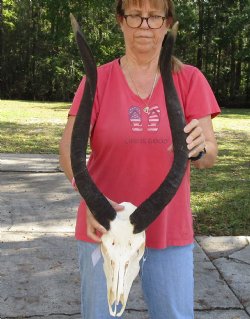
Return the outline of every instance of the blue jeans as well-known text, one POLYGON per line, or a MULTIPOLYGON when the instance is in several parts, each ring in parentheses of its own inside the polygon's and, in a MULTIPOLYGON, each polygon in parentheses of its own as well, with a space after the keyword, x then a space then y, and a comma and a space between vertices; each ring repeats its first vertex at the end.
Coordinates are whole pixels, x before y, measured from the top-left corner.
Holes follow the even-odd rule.
MULTIPOLYGON (((141 261, 141 267, 140 274, 144 296, 148 309, 150 319, 194 319, 193 300, 194 283, 193 272, 193 244, 185 246, 178 247, 176 246, 160 250, 154 249, 146 248, 144 256, 141 261)), ((103 269, 103 261, 98 249, 98 245, 81 241, 78 241, 79 260, 81 277, 81 307, 82 319, 114 319, 109 313, 107 299, 107 295, 106 280, 103 269)))

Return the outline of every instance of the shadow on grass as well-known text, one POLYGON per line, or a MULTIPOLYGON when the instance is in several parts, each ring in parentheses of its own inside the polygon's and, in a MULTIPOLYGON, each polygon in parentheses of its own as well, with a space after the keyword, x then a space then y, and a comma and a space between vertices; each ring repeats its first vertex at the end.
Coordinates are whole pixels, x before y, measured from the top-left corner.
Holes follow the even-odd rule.
POLYGON ((195 226, 196 234, 221 236, 222 235, 245 235, 250 234, 250 199, 249 195, 250 181, 249 140, 249 134, 245 132, 223 131, 217 134, 219 149, 218 161, 213 168, 204 170, 198 170, 192 167, 191 188, 192 207, 195 218, 195 226))
POLYGON ((51 110, 57 111, 66 110, 70 110, 71 104, 66 104, 68 105, 61 105, 50 107, 51 110))
POLYGON ((2 100, 0 105, 5 105, 9 107, 14 106, 19 106, 27 108, 32 108, 34 107, 44 109, 42 108, 47 108, 47 109, 56 111, 69 110, 71 106, 72 102, 60 102, 40 101, 35 101, 17 100, 2 100))
POLYGON ((236 119, 247 119, 249 117, 250 119, 250 109, 234 109, 222 108, 222 114, 219 116, 222 117, 236 119))
POLYGON ((195 218, 195 230, 196 234, 217 236, 228 235, 232 236, 241 235, 246 235, 250 234, 250 199, 249 195, 250 183, 249 160, 246 156, 234 163, 224 163, 222 161, 216 165, 213 169, 200 171, 192 169, 191 188, 191 196, 192 208, 195 218))
POLYGON ((250 204, 249 197, 249 192, 247 188, 242 189, 226 189, 219 193, 214 192, 210 198, 207 193, 196 195, 198 194, 193 193, 192 205, 194 218, 195 235, 220 236, 241 236, 250 234, 250 219, 249 208, 250 204))
POLYGON ((40 124, 31 124, 29 123, 25 124, 21 124, 4 122, 0 122, 1 131, 0 132, 0 152, 5 153, 26 153, 39 154, 43 153, 50 154, 57 154, 59 142, 65 125, 59 124, 40 124))

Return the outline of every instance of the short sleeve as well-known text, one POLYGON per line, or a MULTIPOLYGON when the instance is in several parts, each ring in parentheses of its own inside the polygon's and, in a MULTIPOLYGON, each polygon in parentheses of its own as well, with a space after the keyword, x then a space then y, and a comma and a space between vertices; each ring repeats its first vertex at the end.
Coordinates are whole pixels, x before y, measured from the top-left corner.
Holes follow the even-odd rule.
POLYGON ((193 67, 192 69, 193 71, 189 81, 189 86, 184 107, 185 109, 185 115, 188 122, 195 118, 201 118, 209 115, 213 118, 218 115, 221 111, 213 92, 208 82, 202 73, 197 68, 193 67))
MULTIPOLYGON (((76 116, 80 105, 84 90, 85 87, 86 77, 83 77, 83 78, 79 85, 74 97, 71 107, 69 111, 68 116, 76 116)), ((97 103, 97 99, 95 98, 93 107, 92 112, 91 121, 91 125, 94 126, 94 124, 97 118, 97 109, 98 111, 97 103)))

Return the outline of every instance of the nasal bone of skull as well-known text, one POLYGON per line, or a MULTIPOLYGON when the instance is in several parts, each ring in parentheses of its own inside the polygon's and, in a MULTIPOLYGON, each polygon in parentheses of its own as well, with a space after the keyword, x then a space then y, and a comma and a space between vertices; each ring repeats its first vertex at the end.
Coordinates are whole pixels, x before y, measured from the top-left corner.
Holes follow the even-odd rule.
POLYGON ((104 260, 104 265, 103 265, 107 283, 107 293, 110 315, 120 317, 125 309, 130 290, 133 282, 139 272, 140 268, 139 263, 144 253, 145 247, 145 231, 137 234, 133 234, 133 226, 130 222, 129 217, 134 211, 137 208, 133 204, 125 202, 120 204, 125 207, 123 211, 119 212, 114 220, 110 224, 110 230, 105 234, 102 237, 101 249, 104 260), (117 307, 120 303, 122 306, 121 310, 117 313, 117 307))

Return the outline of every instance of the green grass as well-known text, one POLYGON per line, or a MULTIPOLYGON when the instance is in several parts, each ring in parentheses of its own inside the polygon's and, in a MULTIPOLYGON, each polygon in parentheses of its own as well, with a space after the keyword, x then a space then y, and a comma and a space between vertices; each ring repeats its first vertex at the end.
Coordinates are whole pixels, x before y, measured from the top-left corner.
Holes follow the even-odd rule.
POLYGON ((249 146, 250 130, 250 110, 223 110, 222 114, 213 120, 214 129, 217 137, 219 148, 219 154, 217 163, 213 168, 201 171, 192 168, 192 174, 191 185, 192 193, 191 200, 195 223, 195 230, 196 234, 216 235, 250 235, 250 198, 249 194, 250 184, 250 150, 249 146))
POLYGON ((54 153, 58 153, 58 144, 64 127, 67 120, 67 114, 70 106, 69 103, 49 103, 37 102, 15 101, 8 101, 2 100, 0 103, 0 153, 44 153, 49 154, 54 153))
MULTIPOLYGON (((191 198, 195 230, 197 235, 250 235, 250 198, 249 194, 250 184, 250 152, 249 148, 250 126, 250 110, 234 109, 223 110, 222 115, 213 120, 214 127, 219 145, 219 155, 217 164, 211 169, 203 170, 192 169, 192 177, 191 182, 192 194, 191 198)), ((0 152, 13 153, 58 153, 58 144, 67 119, 67 114, 70 107, 69 103, 51 103, 16 101, 0 101, 0 152)))

